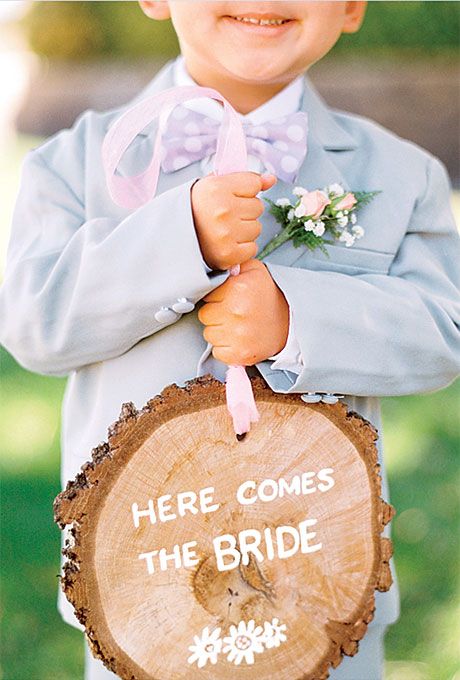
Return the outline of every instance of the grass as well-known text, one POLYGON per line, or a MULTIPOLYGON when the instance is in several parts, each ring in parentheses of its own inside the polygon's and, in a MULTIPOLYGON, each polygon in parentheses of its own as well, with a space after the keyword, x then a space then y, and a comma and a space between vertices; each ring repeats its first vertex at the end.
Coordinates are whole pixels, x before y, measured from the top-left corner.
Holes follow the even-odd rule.
MULTIPOLYGON (((459 636, 457 603, 458 587, 458 422, 457 417, 460 395, 460 381, 435 394, 383 399, 385 445, 392 501, 398 513, 393 522, 396 562, 402 597, 402 614, 399 622, 389 629, 386 642, 387 680, 459 680, 456 642, 459 636)), ((60 407, 65 380, 32 374, 22 369, 4 349, 0 348, 2 376, 2 409, 0 413, 0 438, 3 443, 2 472, 2 561, 4 618, 2 627, 3 645, 3 680, 78 680, 83 674, 83 649, 81 633, 63 623, 56 610, 57 576, 59 572, 59 530, 53 525, 52 502, 59 489, 59 447, 60 407)))
POLYGON ((2 636, 2 667, 0 677, 4 680, 75 680, 83 676, 82 634, 62 622, 56 608, 57 578, 59 571, 59 531, 53 523, 52 501, 60 489, 59 474, 59 447, 60 407, 65 381, 33 374, 20 368, 4 349, 0 347, 1 389, 0 439, 2 443, 1 474, 1 507, 2 521, 1 534, 3 618, 1 630, 2 636))
POLYGON ((386 638, 388 659, 405 663, 388 663, 387 680, 454 680, 460 680, 457 642, 460 638, 459 615, 459 470, 459 431, 460 381, 446 389, 432 394, 383 399, 384 437, 392 503, 397 508, 397 515, 393 521, 393 536, 395 547, 395 558, 401 591, 401 617, 397 624, 390 628, 386 638))

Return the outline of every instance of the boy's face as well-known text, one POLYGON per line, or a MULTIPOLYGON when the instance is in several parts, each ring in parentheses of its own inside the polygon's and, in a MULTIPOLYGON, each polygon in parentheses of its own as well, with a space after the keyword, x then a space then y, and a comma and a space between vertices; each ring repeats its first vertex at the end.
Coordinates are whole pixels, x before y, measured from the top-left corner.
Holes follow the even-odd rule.
POLYGON ((186 63, 193 64, 195 73, 199 72, 200 64, 205 68, 221 72, 223 77, 231 77, 248 82, 270 83, 283 82, 293 78, 306 70, 329 51, 343 32, 353 32, 359 29, 366 7, 366 2, 324 1, 305 1, 264 0, 260 2, 241 2, 237 0, 171 0, 167 2, 155 0, 141 0, 142 9, 151 17, 160 19, 171 17, 186 63), (281 25, 260 25, 247 20, 284 20, 281 25))

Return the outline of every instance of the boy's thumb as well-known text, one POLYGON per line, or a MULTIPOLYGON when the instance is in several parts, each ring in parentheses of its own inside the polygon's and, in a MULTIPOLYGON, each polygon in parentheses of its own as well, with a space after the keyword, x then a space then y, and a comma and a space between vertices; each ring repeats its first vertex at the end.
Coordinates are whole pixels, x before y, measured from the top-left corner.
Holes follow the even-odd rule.
POLYGON ((267 173, 260 176, 262 183, 261 191, 263 191, 267 190, 273 186, 276 182, 277 181, 277 177, 273 174, 272 174, 267 173))

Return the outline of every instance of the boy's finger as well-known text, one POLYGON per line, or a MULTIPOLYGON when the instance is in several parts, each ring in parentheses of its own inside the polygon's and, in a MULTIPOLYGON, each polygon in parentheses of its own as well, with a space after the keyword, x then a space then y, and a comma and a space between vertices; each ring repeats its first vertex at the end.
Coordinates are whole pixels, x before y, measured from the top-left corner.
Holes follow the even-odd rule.
POLYGON ((258 220, 242 220, 239 225, 239 227, 235 234, 238 244, 254 241, 258 238, 261 233, 262 229, 262 223, 258 220))
POLYGON ((265 264, 257 259, 249 259, 240 265, 240 274, 253 270, 257 270, 266 269, 265 264))
POLYGON ((225 297, 225 291, 220 290, 226 285, 227 281, 226 281, 206 295, 203 299, 206 302, 218 303, 223 301, 225 297))
POLYGON ((261 190, 264 191, 270 188, 275 184, 277 180, 276 176, 270 173, 271 174, 265 174, 261 175, 262 185, 261 190))
POLYGON ((199 309, 198 314, 198 318, 201 323, 206 326, 212 326, 221 325, 222 321, 222 309, 221 305, 217 303, 213 303, 209 302, 204 305, 199 309))
POLYGON ((253 241, 248 242, 243 242, 238 245, 238 258, 240 266, 240 272, 241 270, 241 265, 249 261, 256 256, 258 249, 258 245, 253 241))
POLYGON ((225 177, 230 189, 235 196, 244 197, 255 197, 262 189, 264 182, 261 175, 258 173, 250 171, 230 173, 225 177))
POLYGON ((206 326, 203 331, 203 335, 204 339, 215 347, 228 347, 228 334, 223 326, 206 326))
POLYGON ((235 214, 237 214, 240 220, 254 220, 260 217, 263 213, 265 209, 265 205, 261 199, 257 197, 246 198, 235 197, 234 203, 235 207, 235 214))

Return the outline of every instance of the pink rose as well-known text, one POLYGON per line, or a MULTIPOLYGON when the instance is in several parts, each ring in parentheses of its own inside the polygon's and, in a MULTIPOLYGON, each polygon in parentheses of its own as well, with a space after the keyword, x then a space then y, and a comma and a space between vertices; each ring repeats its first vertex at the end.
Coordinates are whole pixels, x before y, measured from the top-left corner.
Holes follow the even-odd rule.
POLYGON ((310 217, 313 219, 317 219, 322 213, 325 207, 331 203, 331 200, 322 192, 316 189, 315 191, 307 192, 301 196, 301 203, 305 209, 305 215, 310 217))
POLYGON ((336 204, 334 209, 337 211, 347 210, 351 210, 356 203, 357 203, 357 199, 355 197, 353 193, 347 193, 341 200, 338 204, 336 204))

